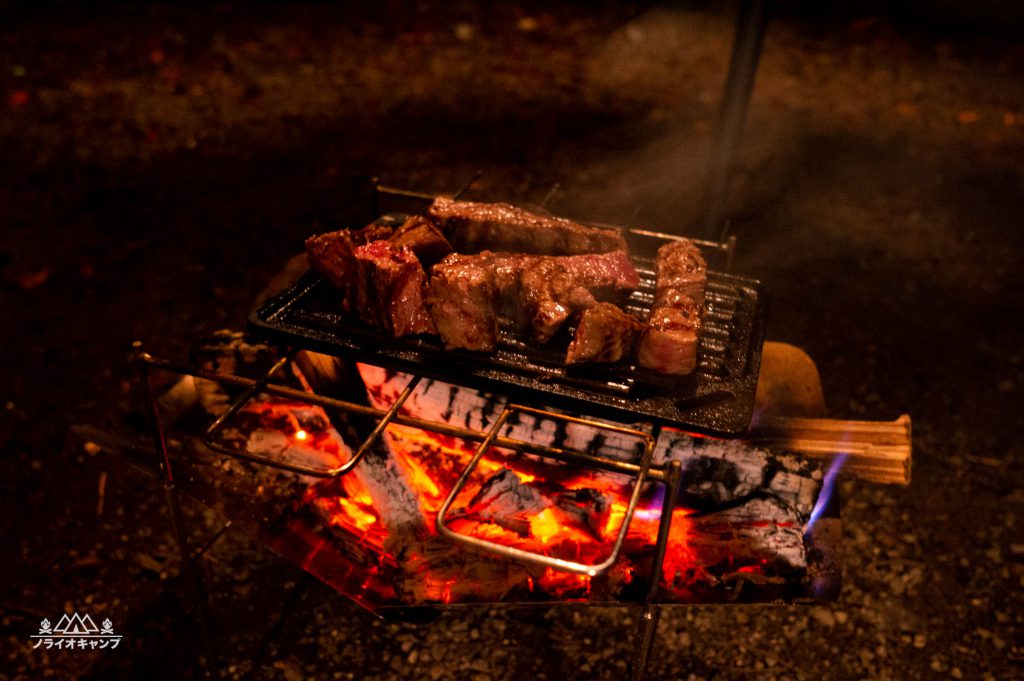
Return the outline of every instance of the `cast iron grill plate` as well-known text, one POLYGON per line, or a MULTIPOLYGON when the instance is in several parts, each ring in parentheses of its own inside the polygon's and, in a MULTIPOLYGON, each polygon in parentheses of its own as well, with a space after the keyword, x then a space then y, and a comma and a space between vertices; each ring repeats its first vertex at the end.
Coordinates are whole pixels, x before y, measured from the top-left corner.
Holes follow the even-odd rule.
MULTIPOLYGON (((766 320, 764 293, 760 281, 709 270, 697 368, 689 377, 669 377, 638 367, 633 363, 565 365, 564 351, 535 347, 503 329, 495 353, 445 350, 439 338, 425 336, 394 339, 341 312, 338 292, 317 273, 309 271, 283 293, 265 302, 250 314, 247 327, 254 337, 284 346, 306 349, 500 394, 534 405, 541 404, 630 423, 649 421, 711 435, 734 436, 747 430, 752 416, 766 320)), ((653 298, 655 278, 651 256, 660 245, 679 237, 625 231, 641 282, 623 306, 646 320, 653 298)), ((403 216, 388 216, 380 221, 390 224, 403 216)))

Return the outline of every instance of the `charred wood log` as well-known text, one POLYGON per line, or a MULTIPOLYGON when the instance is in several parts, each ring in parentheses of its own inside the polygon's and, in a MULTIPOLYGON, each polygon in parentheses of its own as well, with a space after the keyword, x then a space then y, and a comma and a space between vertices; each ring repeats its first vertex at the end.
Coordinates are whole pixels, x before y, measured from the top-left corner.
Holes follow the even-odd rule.
MULTIPOLYGON (((673 459, 682 461, 684 472, 680 505, 694 510, 684 531, 691 571, 682 577, 713 582, 747 564, 794 575, 808 566, 803 534, 821 488, 824 473, 819 463, 736 440, 717 440, 666 429, 658 437, 654 461, 661 463, 673 459)), ((504 471, 485 482, 470 505, 482 517, 525 536, 529 528, 529 517, 555 504, 567 518, 577 514, 573 525, 597 535, 607 521, 600 498, 587 496, 588 490, 574 490, 556 500, 535 494, 512 473, 504 471)), ((489 394, 430 380, 421 384, 405 404, 404 413, 425 419, 459 423, 475 430, 486 430, 500 414, 505 402, 489 394)), ((640 450, 633 438, 547 418, 525 415, 507 426, 502 435, 534 443, 633 458, 640 450)), ((360 364, 360 371, 376 407, 384 407, 393 399, 405 381, 399 374, 360 364)))

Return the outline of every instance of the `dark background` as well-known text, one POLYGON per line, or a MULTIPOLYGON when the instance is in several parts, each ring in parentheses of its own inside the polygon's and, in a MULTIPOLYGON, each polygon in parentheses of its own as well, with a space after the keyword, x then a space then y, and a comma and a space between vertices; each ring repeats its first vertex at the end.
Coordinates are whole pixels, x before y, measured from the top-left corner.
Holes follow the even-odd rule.
MULTIPOLYGON (((114 425, 136 407, 129 344, 139 338, 155 353, 182 358, 191 340, 220 327, 241 327, 253 298, 317 223, 350 225, 365 217, 368 177, 423 191, 451 191, 478 169, 485 171, 472 197, 537 202, 557 183, 553 212, 685 233, 693 231, 733 31, 729 4, 668 5, 386 2, 373 9, 327 3, 109 4, 0 2, 0 510, 0 678, 187 678, 199 649, 157 485, 69 435, 72 424, 114 425), (42 654, 28 640, 44 615, 52 620, 66 609, 109 618, 126 639, 116 652, 42 654)), ((833 417, 889 419, 905 412, 914 417, 914 483, 907 489, 843 482, 846 551, 843 596, 833 608, 677 608, 663 618, 650 671, 653 679, 1012 678, 1024 675, 1021 596, 1024 577, 1022 454, 1024 202, 1024 52, 1020 3, 784 3, 771 25, 728 202, 730 230, 739 237, 738 272, 765 279, 772 297, 769 337, 801 345, 817 360, 833 417)), ((635 615, 625 609, 458 610, 422 627, 383 623, 230 531, 207 563, 229 676, 246 678, 549 679, 623 678, 635 615)), ((190 507, 194 521, 214 522, 190 507)))

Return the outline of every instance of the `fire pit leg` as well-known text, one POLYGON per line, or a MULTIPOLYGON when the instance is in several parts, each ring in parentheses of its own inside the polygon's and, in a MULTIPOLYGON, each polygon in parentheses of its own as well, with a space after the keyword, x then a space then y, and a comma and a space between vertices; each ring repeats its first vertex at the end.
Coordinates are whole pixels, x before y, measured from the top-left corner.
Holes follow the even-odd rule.
POLYGON ((188 538, 178 492, 174 481, 172 468, 159 415, 159 409, 149 372, 148 355, 141 351, 141 344, 136 343, 139 353, 139 365, 143 387, 146 392, 146 403, 154 445, 154 451, 158 458, 163 478, 163 489, 172 525, 172 529, 179 552, 181 569, 196 609, 207 657, 205 676, 212 677, 219 668, 218 657, 213 641, 209 619, 208 603, 200 576, 195 569, 188 547, 188 538))
POLYGON ((637 645, 632 677, 633 681, 640 681, 644 678, 662 608, 654 603, 659 588, 664 558, 666 553, 672 519, 682 475, 682 465, 678 460, 670 462, 666 480, 666 489, 659 526, 658 539, 652 564, 650 587, 646 596, 637 630, 637 645))

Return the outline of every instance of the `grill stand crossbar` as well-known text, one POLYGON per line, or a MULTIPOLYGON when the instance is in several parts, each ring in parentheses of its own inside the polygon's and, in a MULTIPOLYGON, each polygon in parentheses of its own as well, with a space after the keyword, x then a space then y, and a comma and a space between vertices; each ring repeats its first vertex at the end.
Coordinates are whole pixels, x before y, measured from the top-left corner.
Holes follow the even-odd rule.
POLYGON ((649 588, 644 600, 636 635, 632 678, 636 681, 643 678, 653 645, 661 607, 655 603, 681 479, 681 464, 676 460, 661 465, 651 463, 656 437, 648 432, 521 405, 508 405, 487 433, 398 413, 422 378, 415 375, 387 410, 307 392, 272 382, 273 378, 295 357, 289 351, 264 374, 254 379, 172 362, 143 352, 140 342, 135 344, 155 453, 163 479, 165 497, 180 558, 182 572, 194 602, 207 657, 206 676, 215 676, 220 666, 210 621, 207 594, 196 564, 228 527, 223 527, 194 554, 189 548, 189 541, 156 396, 151 379, 153 369, 211 381, 244 390, 206 430, 203 444, 228 457, 318 478, 339 478, 352 470, 391 423, 481 443, 437 515, 437 531, 446 538, 501 557, 533 563, 571 573, 595 576, 608 571, 616 562, 638 504, 643 485, 649 481, 665 485, 666 491, 660 517, 649 588), (610 556, 598 565, 587 565, 489 542, 456 533, 444 524, 444 517, 481 458, 493 446, 633 477, 634 482, 629 503, 610 556), (219 444, 215 438, 225 423, 260 393, 341 411, 346 414, 378 419, 375 427, 346 462, 332 468, 306 466, 254 455, 219 444), (498 435, 501 428, 515 410, 634 436, 644 442, 644 450, 637 462, 533 443, 498 435))

